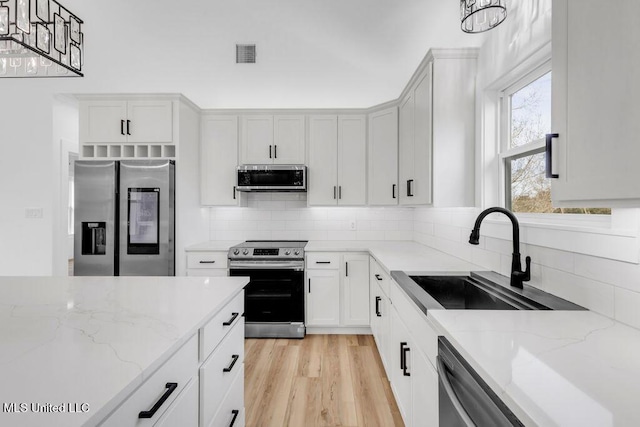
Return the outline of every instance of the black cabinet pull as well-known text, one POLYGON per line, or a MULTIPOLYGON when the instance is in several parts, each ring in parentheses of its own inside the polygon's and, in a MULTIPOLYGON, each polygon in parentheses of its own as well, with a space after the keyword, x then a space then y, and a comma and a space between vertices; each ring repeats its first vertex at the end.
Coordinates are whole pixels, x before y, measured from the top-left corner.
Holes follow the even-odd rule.
POLYGON ((277 158, 277 145, 274 145, 274 158, 278 159, 277 158))
POLYGON ((314 263, 319 264, 329 264, 332 262, 328 261, 317 261, 314 263))
POLYGON ((392 198, 395 199, 396 199, 396 184, 393 184, 392 187, 392 198))
POLYGON ((272 156, 272 145, 269 145, 269 157, 271 160, 272 156))
POLYGON ((345 262, 345 270, 346 276, 347 278, 349 274, 348 273, 348 262, 345 262))
POLYGON ((339 186, 338 189, 338 198, 341 199, 342 197, 341 186, 339 186))
POLYGON ((223 368, 223 372, 231 372, 235 364, 239 358, 239 355, 234 355, 236 354, 232 355, 232 360, 229 366, 225 368, 223 368))
POLYGON ((238 416, 240 411, 238 410, 233 410, 231 411, 233 415, 233 416, 231 421, 229 425, 229 427, 233 427, 238 416))
POLYGON ((173 392, 177 389, 178 383, 166 383, 166 390, 165 392, 149 411, 140 411, 138 417, 141 418, 152 418, 158 410, 173 392))
POLYGON ((333 198, 336 199, 336 192, 337 188, 335 185, 333 188, 333 198))
POLYGON ((545 174, 546 178, 559 178, 559 174, 554 174, 552 168, 552 138, 556 138, 560 135, 556 133, 552 133, 550 134, 546 134, 545 155, 545 174))
POLYGON ((412 197, 414 196, 413 191, 413 184, 414 180, 412 178, 411 180, 407 180, 407 195, 408 197, 412 197))
POLYGON ((375 308, 376 316, 378 317, 382 317, 382 316, 379 309, 379 304, 381 300, 381 297, 377 296, 376 295, 375 302, 375 308))
POLYGON ((233 198, 235 201, 236 197, 236 186, 233 186, 233 198))
POLYGON ((382 281, 383 280, 379 274, 375 274, 375 277, 378 281, 382 281))
POLYGON ((126 120, 127 124, 127 135, 131 135, 130 130, 131 120, 126 120))
POLYGON ((400 348, 401 356, 400 354, 401 362, 401 368, 403 371, 403 375, 406 376, 410 376, 410 374, 407 370, 407 365, 406 360, 407 354, 410 350, 410 349, 407 342, 401 342, 400 344, 400 348))
POLYGON ((124 122, 126 121, 122 120, 121 121, 121 135, 125 135, 124 128, 124 122))
POLYGON ((201 264, 214 264, 215 262, 215 260, 207 261, 202 260, 198 262, 201 264))
POLYGON ((232 316, 231 317, 228 321, 224 322, 223 321, 223 326, 230 326, 235 320, 239 315, 240 314, 236 312, 232 312, 232 316))
POLYGON ((308 281, 308 292, 311 293, 311 278, 309 278, 308 281))

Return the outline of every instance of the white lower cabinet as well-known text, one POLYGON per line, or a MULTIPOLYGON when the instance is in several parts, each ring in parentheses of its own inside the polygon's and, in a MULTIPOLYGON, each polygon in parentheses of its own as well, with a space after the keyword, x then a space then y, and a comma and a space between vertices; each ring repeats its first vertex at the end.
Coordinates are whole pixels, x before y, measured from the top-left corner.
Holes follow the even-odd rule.
POLYGON ((306 325, 312 327, 366 327, 370 326, 369 317, 369 255, 362 253, 317 252, 307 254, 306 263, 306 325))
POLYGON ((187 265, 186 276, 204 276, 213 277, 228 276, 227 266, 228 256, 228 251, 191 251, 186 253, 187 261, 187 265))
POLYGON ((395 282, 391 281, 390 299, 391 303, 389 350, 390 362, 387 372, 395 398, 404 422, 407 427, 437 427, 439 423, 438 410, 438 378, 435 366, 435 358, 427 356, 432 346, 437 344, 437 335, 430 324, 408 298, 404 296, 402 291, 395 282))
POLYGON ((147 426, 166 427, 175 427, 244 426, 244 322, 242 317, 244 297, 244 292, 240 292, 179 349, 114 411, 98 425, 102 427, 143 427, 147 426))
POLYGON ((174 403, 158 421, 153 427, 198 426, 199 412, 198 386, 199 382, 197 377, 194 377, 176 399, 174 403))
POLYGON ((370 323, 372 332, 384 367, 387 372, 391 370, 390 366, 389 341, 391 330, 390 317, 391 311, 390 300, 388 294, 388 281, 391 279, 386 275, 374 258, 370 259, 370 323))
POLYGON ((307 326, 339 326, 340 322, 340 279, 338 270, 307 270, 306 309, 306 322, 307 326))

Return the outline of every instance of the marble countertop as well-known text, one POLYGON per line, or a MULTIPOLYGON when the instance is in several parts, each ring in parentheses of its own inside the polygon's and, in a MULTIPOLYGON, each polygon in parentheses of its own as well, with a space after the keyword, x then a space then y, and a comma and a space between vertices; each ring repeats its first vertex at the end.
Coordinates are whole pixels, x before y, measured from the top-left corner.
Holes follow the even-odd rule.
POLYGON ((416 242, 406 241, 310 241, 305 247, 306 252, 338 251, 345 252, 353 251, 360 252, 369 252, 389 274, 391 270, 400 270, 410 274, 426 272, 464 272, 477 271, 486 269, 416 242))
POLYGON ((33 426, 65 426, 94 425, 115 408, 244 287, 249 279, 236 277, 205 278, 190 277, 0 277, 0 384, 0 403, 5 404, 14 403, 65 404, 88 403, 89 411, 76 413, 16 413, 0 412, 0 425, 33 426))
POLYGON ((528 426, 590 426, 599 427, 640 425, 640 331, 590 311, 516 311, 432 310, 428 315, 436 326, 524 424, 528 426))
POLYGON ((234 246, 243 242, 244 241, 208 241, 196 244, 185 247, 185 252, 206 251, 228 251, 230 247, 234 246))

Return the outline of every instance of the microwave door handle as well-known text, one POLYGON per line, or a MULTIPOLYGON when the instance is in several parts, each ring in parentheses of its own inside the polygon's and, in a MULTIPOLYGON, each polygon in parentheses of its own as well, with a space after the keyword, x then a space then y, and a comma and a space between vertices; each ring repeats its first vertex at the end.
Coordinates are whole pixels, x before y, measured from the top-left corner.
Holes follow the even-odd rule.
POLYGON ((437 356, 437 366, 438 376, 440 383, 443 387, 446 394, 460 419, 466 427, 474 427, 477 425, 472 420, 462 404, 455 393, 449 379, 446 367, 442 361, 441 357, 437 356))

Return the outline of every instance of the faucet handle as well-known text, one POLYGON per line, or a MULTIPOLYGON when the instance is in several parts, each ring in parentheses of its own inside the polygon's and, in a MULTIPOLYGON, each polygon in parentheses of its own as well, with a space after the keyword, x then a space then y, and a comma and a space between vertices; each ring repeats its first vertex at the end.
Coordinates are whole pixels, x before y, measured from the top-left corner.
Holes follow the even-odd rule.
POLYGON ((531 276, 530 274, 531 258, 530 256, 527 256, 525 259, 526 266, 523 276, 522 280, 525 281, 529 281, 531 276))

